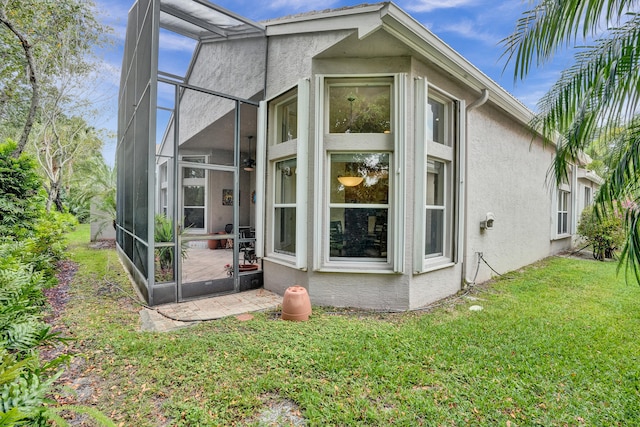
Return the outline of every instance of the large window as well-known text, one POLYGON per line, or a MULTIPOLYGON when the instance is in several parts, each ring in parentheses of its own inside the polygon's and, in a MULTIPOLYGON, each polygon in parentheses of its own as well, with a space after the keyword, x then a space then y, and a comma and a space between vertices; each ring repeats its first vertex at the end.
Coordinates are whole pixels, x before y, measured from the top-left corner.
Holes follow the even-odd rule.
POLYGON ((387 227, 389 206, 389 153, 335 153, 330 155, 330 183, 329 226, 330 258, 382 258, 386 260, 388 235, 387 227))
POLYGON ((401 203, 394 203, 395 198, 404 197, 394 185, 403 181, 390 173, 399 161, 396 152, 396 142, 404 148, 405 141, 398 141, 403 134, 398 125, 399 109, 404 107, 395 88, 405 83, 401 76, 368 76, 363 77, 325 77, 320 79, 319 93, 325 94, 322 100, 325 114, 319 127, 322 131, 318 135, 322 152, 322 176, 318 177, 326 196, 326 202, 323 206, 321 227, 317 229, 324 248, 322 253, 320 267, 328 269, 363 269, 366 264, 374 271, 386 271, 402 267, 401 255, 397 257, 392 248, 403 246, 395 240, 394 218, 403 218, 399 211, 401 203))

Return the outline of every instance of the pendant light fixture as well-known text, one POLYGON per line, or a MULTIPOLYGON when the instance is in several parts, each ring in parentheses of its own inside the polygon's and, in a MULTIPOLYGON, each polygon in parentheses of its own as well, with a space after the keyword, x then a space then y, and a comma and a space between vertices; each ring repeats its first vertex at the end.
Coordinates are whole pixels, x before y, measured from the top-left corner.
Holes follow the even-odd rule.
POLYGON ((244 170, 250 172, 255 170, 255 165, 256 163, 254 159, 252 158, 251 153, 251 141, 253 137, 254 136, 248 136, 249 144, 249 149, 248 156, 244 161, 244 170))

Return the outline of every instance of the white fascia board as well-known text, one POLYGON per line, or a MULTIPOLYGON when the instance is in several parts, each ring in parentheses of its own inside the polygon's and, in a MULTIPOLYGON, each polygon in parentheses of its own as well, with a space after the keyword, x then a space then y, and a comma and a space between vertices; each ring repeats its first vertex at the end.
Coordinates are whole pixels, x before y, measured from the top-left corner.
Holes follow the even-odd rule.
POLYGON ((603 185, 604 179, 599 176, 596 172, 579 167, 578 170, 577 174, 578 178, 583 179, 585 179, 595 183, 599 185, 603 185))
POLYGON ((422 25, 401 9, 390 2, 381 13, 381 19, 384 25, 384 29, 422 55, 428 60, 470 87, 476 90, 488 89, 491 93, 490 101, 523 123, 528 125, 535 114, 512 95, 422 25))

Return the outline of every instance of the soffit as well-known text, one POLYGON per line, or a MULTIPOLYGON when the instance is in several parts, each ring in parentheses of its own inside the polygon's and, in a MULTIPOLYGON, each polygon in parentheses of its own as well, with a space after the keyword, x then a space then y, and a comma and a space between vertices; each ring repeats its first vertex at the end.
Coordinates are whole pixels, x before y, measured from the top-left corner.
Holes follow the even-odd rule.
POLYGON ((205 0, 160 0, 160 27, 199 41, 214 39, 223 39, 236 37, 264 35, 264 26, 205 0))

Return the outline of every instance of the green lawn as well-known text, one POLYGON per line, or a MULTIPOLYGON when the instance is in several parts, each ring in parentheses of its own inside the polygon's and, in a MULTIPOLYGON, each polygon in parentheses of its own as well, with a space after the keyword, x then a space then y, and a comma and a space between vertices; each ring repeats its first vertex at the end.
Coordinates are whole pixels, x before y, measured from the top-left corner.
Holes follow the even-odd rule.
POLYGON ((640 372, 638 335, 640 330, 640 287, 615 275, 616 264, 558 258, 545 260, 472 293, 478 300, 459 299, 434 311, 386 315, 340 311, 315 306, 311 320, 298 323, 279 320, 275 313, 260 313, 245 323, 232 317, 165 334, 139 332, 139 308, 111 284, 116 283, 132 290, 113 250, 88 249, 88 228, 82 227, 71 235, 71 258, 81 265, 73 283, 71 297, 64 319, 86 361, 80 374, 92 379, 96 390, 92 399, 98 408, 124 426, 294 425, 296 414, 309 425, 492 426, 591 426, 640 425, 640 372), (265 421, 267 408, 276 409, 283 405, 289 409, 276 422, 265 421), (473 304, 483 305, 484 311, 469 311, 473 304))

